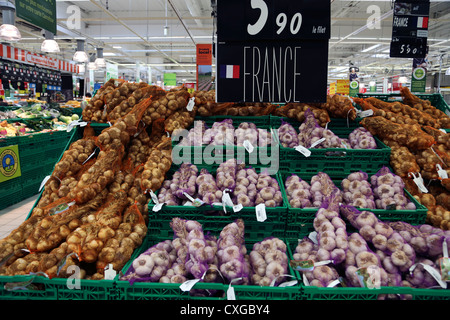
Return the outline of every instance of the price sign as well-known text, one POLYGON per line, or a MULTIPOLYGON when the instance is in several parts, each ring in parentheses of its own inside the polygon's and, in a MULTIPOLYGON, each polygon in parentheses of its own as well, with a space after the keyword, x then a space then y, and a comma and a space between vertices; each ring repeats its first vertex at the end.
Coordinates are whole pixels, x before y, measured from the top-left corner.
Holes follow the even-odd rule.
POLYGON ((217 6, 217 53, 216 60, 218 72, 216 92, 218 102, 266 102, 277 103, 300 102, 326 102, 328 49, 328 43, 330 36, 330 2, 325 0, 301 0, 297 1, 281 0, 219 0, 217 6))
POLYGON ((392 37, 390 49, 390 57, 409 58, 424 58, 426 54, 427 45, 429 12, 430 2, 425 0, 400 0, 395 2, 394 7, 392 37))

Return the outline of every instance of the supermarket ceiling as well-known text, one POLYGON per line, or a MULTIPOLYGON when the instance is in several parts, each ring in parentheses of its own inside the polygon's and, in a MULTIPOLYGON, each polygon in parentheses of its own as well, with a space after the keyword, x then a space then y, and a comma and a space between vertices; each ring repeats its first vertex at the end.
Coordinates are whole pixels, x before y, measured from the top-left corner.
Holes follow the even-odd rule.
MULTIPOLYGON (((150 65, 154 73, 177 72, 177 79, 195 80, 195 45, 199 43, 211 43, 214 30, 214 25, 212 15, 211 0, 75 0, 69 1, 57 0, 57 33, 55 37, 61 49, 57 57, 70 60, 76 49, 76 39, 86 39, 86 51, 94 54, 97 47, 104 47, 104 55, 107 61, 119 64, 119 73, 133 74, 137 61, 142 66, 150 65), (68 28, 68 18, 73 17, 74 9, 80 8, 81 24, 75 28, 68 28)), ((331 38, 329 44, 329 81, 346 77, 350 63, 360 68, 360 77, 366 79, 409 72, 412 63, 410 59, 389 58, 389 47, 392 29, 392 1, 359 1, 331 0, 331 38), (368 23, 375 12, 371 6, 379 8, 379 24, 377 28, 368 28, 368 23)), ((450 66, 450 1, 431 1, 428 43, 429 47, 429 59, 432 64, 432 71, 439 71, 439 58, 443 53, 443 71, 450 66)), ((39 52, 43 37, 41 30, 16 17, 16 24, 21 32, 23 39, 13 45, 34 52, 39 52)))

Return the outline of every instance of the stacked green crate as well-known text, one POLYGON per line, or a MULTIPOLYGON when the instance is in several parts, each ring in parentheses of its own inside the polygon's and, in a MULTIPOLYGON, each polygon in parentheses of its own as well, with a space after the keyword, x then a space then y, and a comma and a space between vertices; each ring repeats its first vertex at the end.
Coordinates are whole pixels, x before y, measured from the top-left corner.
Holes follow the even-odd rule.
MULTIPOLYGON (((365 210, 373 212, 381 221, 401 221, 415 225, 425 223, 427 212, 427 208, 421 204, 405 189, 404 190, 405 195, 416 207, 416 209, 406 209, 402 210, 390 209, 368 209, 362 208, 359 210, 365 210)), ((286 196, 287 209, 288 213, 287 220, 286 237, 289 239, 295 239, 307 228, 311 226, 318 210, 318 208, 293 208, 289 203, 286 196)), ((289 172, 284 171, 280 173, 283 184, 290 175, 295 174, 299 176, 303 180, 310 183, 311 179, 316 173, 312 173, 299 171, 289 172)), ((351 172, 337 173, 335 172, 331 173, 326 172, 337 187, 340 188, 341 181, 347 177, 351 172)), ((377 172, 368 172, 369 180, 371 175, 375 174, 377 172)))
MULTIPOLYGON (((231 285, 233 287, 236 300, 288 300, 292 301, 301 299, 300 278, 289 265, 288 272, 285 277, 285 281, 295 281, 291 285, 277 286, 238 285, 225 283, 209 283, 202 281, 197 282, 192 288, 192 292, 197 291, 203 291, 203 293, 214 293, 210 296, 202 296, 191 294, 191 291, 182 291, 179 284, 171 283, 135 282, 131 284, 126 280, 121 280, 120 274, 116 277, 115 282, 117 299, 122 300, 227 300, 230 298, 227 294, 231 285)), ((130 267, 134 259, 151 247, 162 241, 174 239, 173 232, 164 233, 163 237, 153 237, 149 236, 139 249, 134 252, 132 257, 120 273, 125 274, 130 267)), ((247 251, 250 252, 254 243, 265 239, 272 236, 270 231, 263 232, 260 238, 257 238, 245 239, 247 251)), ((230 222, 227 221, 216 222, 214 229, 203 228, 203 231, 218 236, 220 231, 230 222)), ((292 254, 289 248, 287 249, 288 261, 292 260, 292 254)), ((203 223, 204 219, 198 222, 203 223)))
MULTIPOLYGON (((276 139, 280 149, 280 168, 285 171, 291 172, 300 170, 303 172, 316 173, 321 171, 343 173, 361 170, 368 172, 378 170, 384 164, 389 163, 391 149, 376 137, 375 138, 377 145, 377 149, 356 149, 334 148, 308 149, 312 153, 308 158, 293 148, 284 147, 280 144, 278 134, 278 129, 284 121, 290 123, 299 133, 300 122, 288 118, 272 117, 271 120, 272 132, 276 139)), ((337 121, 337 124, 332 120, 327 127, 340 138, 347 139, 350 133, 359 126, 352 122, 349 127, 342 126, 342 122, 337 121)))
MULTIPOLYGON (((191 220, 201 221, 205 228, 214 230, 218 224, 226 223, 230 223, 239 218, 244 220, 246 224, 246 238, 253 239, 257 239, 268 234, 278 237, 283 238, 286 230, 287 209, 286 202, 278 207, 266 207, 265 210, 267 219, 261 222, 257 220, 256 207, 243 207, 239 212, 234 212, 233 207, 224 207, 221 205, 212 205, 204 204, 199 207, 182 205, 178 206, 171 206, 165 205, 158 211, 153 211, 156 203, 149 201, 149 234, 158 237, 166 237, 171 231, 169 223, 174 217, 179 217, 191 220)), ((199 172, 203 168, 207 169, 214 177, 217 169, 218 165, 211 166, 202 164, 204 165, 197 165, 199 172)), ((279 172, 271 176, 276 178, 280 187, 282 194, 284 193, 283 184, 279 172)), ((180 167, 174 164, 166 176, 166 180, 170 180, 174 172, 180 167)), ((255 167, 257 173, 262 171, 265 167, 255 167)))

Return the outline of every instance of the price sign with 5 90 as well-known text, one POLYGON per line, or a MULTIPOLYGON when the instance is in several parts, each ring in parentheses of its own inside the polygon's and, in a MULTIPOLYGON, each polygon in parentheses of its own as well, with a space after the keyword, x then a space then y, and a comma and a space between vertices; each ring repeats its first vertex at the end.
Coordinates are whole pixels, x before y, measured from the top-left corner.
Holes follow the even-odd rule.
POLYGON ((298 0, 294 1, 288 0, 223 0, 218 2, 218 14, 227 18, 218 22, 218 29, 219 41, 273 40, 296 39, 329 39, 330 33, 330 6, 329 1, 321 0, 298 0), (228 19, 231 15, 234 19, 228 19))
MULTIPOLYGON (((259 33, 263 29, 267 22, 269 14, 269 10, 268 6, 264 0, 251 0, 251 5, 253 9, 259 9, 261 12, 259 18, 255 24, 248 24, 247 31, 250 35, 255 35, 259 33)), ((302 15, 300 12, 296 12, 292 17, 289 26, 289 30, 291 34, 296 35, 299 31, 301 27, 302 23, 302 15)), ((278 27, 277 34, 281 34, 285 29, 288 22, 288 18, 287 14, 282 12, 276 16, 276 24, 278 27)))

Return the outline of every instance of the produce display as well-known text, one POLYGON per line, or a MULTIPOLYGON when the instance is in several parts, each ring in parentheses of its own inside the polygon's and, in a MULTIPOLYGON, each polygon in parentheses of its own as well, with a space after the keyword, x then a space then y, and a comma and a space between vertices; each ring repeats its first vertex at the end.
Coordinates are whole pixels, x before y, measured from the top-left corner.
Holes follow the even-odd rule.
MULTIPOLYGON (((284 296, 291 285, 301 296, 310 286, 336 288, 336 294, 349 288, 400 287, 435 290, 445 289, 446 256, 450 242, 450 179, 442 172, 448 173, 450 138, 447 132, 447 118, 428 102, 418 98, 406 90, 401 91, 403 102, 385 102, 374 98, 352 99, 364 110, 373 110, 374 114, 365 118, 345 136, 327 126, 335 117, 353 122, 359 114, 351 99, 338 95, 328 96, 325 103, 291 103, 281 106, 264 103, 215 103, 215 91, 197 91, 190 93, 183 85, 166 91, 157 86, 111 79, 101 87, 83 110, 82 118, 88 125, 80 127, 55 166, 27 220, 0 241, 0 278, 21 275, 45 275, 48 279, 72 277, 71 268, 76 266, 81 280, 124 281, 110 290, 135 290, 137 281, 145 288, 141 293, 158 292, 179 288, 180 296, 195 281, 214 284, 215 289, 189 289, 187 295, 206 298, 232 298, 231 286, 271 299, 272 290, 284 296), (214 146, 218 145, 271 147, 276 136, 283 148, 346 148, 368 153, 377 148, 377 138, 391 149, 390 163, 380 164, 376 170, 352 170, 336 179, 325 170, 302 175, 302 170, 271 175, 259 165, 251 165, 233 158, 216 165, 186 161, 175 166, 172 159, 172 146, 214 146), (312 222, 303 223, 292 239, 276 235, 278 226, 269 221, 246 221, 243 217, 249 210, 225 212, 225 206, 249 208, 265 207, 283 223, 286 236, 292 214, 308 215, 312 222), (411 224, 394 218, 418 209, 405 190, 428 209, 426 224, 411 224), (271 124, 261 128, 246 116, 273 116, 280 120, 278 127, 271 124), (207 221, 187 219, 182 210, 204 216, 207 221), (420 174, 428 191, 424 192, 412 174, 420 174), (165 207, 178 211, 176 217, 163 216, 165 207), (151 211, 151 202, 164 205, 159 213, 151 211), (109 267, 117 273, 113 280, 107 277, 109 267), (168 224, 167 231, 156 226, 164 221, 168 224), (160 237, 163 231, 173 236, 160 237), (300 123, 297 129, 291 120, 300 123), (377 276, 372 283, 374 269, 377 276)), ((65 130, 68 124, 81 118, 68 112, 77 104, 69 103, 57 108, 35 105, 29 109, 20 109, 16 115, 27 117, 26 126, 6 121, 0 122, 0 134, 16 136, 39 131, 65 130), (43 119, 47 113, 54 119, 43 119)), ((378 299, 411 299, 407 294, 375 294, 378 299)), ((304 159, 298 158, 300 168, 304 159)))
MULTIPOLYGON (((243 220, 239 219, 224 226, 218 235, 206 234, 199 221, 182 219, 177 217, 172 219, 170 224, 174 234, 173 239, 168 239, 155 244, 141 253, 131 262, 130 267, 120 279, 131 283, 138 282, 183 283, 189 280, 202 278, 204 282, 209 282, 239 285, 276 286, 283 282, 288 272, 289 259, 287 253, 287 247, 284 241, 275 237, 269 237, 247 246, 244 234, 245 224, 243 220)), ((202 295, 223 294, 208 290, 202 290, 202 295)), ((194 294, 199 295, 198 291, 193 290, 194 294)))
POLYGON ((405 188, 421 203, 428 208, 427 222, 434 226, 448 230, 450 226, 450 208, 446 202, 441 200, 448 196, 447 177, 449 173, 450 154, 447 142, 450 136, 445 131, 450 122, 450 117, 442 111, 431 105, 430 101, 423 100, 412 94, 407 87, 402 87, 401 92, 402 101, 386 102, 373 98, 360 99, 356 98, 353 100, 365 110, 370 109, 374 110, 373 116, 362 119, 361 124, 374 135, 375 135, 391 148, 390 164, 396 174, 402 178, 405 183, 405 188), (416 178, 423 181, 421 189, 414 180, 416 178), (439 204, 435 201, 438 196, 440 200, 439 204))
POLYGON ((222 205, 224 193, 228 193, 234 206, 240 204, 244 207, 255 207, 256 205, 263 204, 267 207, 279 207, 283 205, 283 200, 280 187, 276 178, 263 171, 258 174, 254 168, 248 167, 243 164, 237 164, 236 159, 229 159, 218 166, 214 173, 205 168, 199 169, 196 165, 189 163, 183 163, 173 174, 171 178, 166 179, 163 183, 158 195, 158 202, 171 206, 193 205, 192 199, 200 199, 204 204, 213 205, 222 205))
POLYGON ((218 122, 214 122, 209 128, 204 121, 200 120, 192 121, 189 125, 193 122, 194 125, 189 130, 187 133, 180 132, 177 136, 172 138, 175 142, 179 141, 178 146, 201 146, 214 145, 237 146, 241 147, 245 146, 243 141, 248 141, 253 147, 266 147, 272 144, 272 137, 269 129, 264 129, 258 128, 253 122, 242 122, 237 125, 233 123, 233 119, 229 118, 218 122))
POLYGON ((286 148, 294 148, 299 145, 309 149, 334 148, 359 149, 376 149, 377 147, 376 141, 373 135, 367 129, 360 127, 355 129, 349 134, 348 138, 341 138, 339 137, 329 129, 322 127, 316 118, 312 109, 308 108, 304 113, 304 120, 299 127, 297 132, 293 125, 287 122, 283 121, 277 131, 281 145, 286 148))

